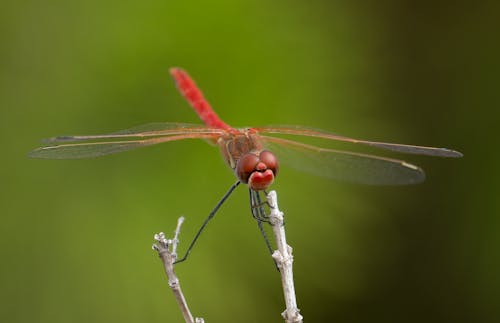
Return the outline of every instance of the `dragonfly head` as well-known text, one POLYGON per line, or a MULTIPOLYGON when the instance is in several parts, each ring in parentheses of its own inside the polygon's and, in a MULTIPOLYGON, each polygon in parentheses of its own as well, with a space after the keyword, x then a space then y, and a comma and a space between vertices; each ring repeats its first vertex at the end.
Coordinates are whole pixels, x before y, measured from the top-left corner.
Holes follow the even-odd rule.
POLYGON ((239 180, 244 183, 249 185, 252 190, 265 190, 272 184, 278 172, 279 167, 276 157, 269 151, 265 150, 260 152, 251 152, 244 155, 238 160, 236 167, 236 174, 239 180))

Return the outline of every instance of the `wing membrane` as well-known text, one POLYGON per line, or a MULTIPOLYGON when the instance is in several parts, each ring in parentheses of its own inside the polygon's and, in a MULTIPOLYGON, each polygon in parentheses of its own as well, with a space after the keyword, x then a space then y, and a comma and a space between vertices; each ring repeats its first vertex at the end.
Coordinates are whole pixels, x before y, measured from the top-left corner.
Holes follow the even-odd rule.
POLYGON ((178 135, 159 137, 141 140, 120 141, 100 142, 73 143, 41 147, 31 151, 28 156, 33 158, 52 159, 74 159, 98 157, 101 156, 130 150, 142 147, 148 146, 165 142, 186 139, 212 139, 214 135, 206 134, 181 134, 183 135, 178 135))
POLYGON ((321 130, 312 129, 299 126, 269 126, 267 127, 255 128, 258 132, 271 134, 272 133, 282 134, 299 135, 321 138, 371 146, 401 153, 425 155, 433 156, 458 158, 463 156, 461 152, 445 148, 440 148, 420 146, 400 144, 388 143, 355 139, 331 133, 321 130))
POLYGON ((364 154, 321 148, 289 140, 278 138, 265 136, 261 136, 266 146, 275 153, 278 158, 284 160, 284 164, 296 169, 302 171, 329 178, 358 183, 376 185, 400 185, 413 184, 421 182, 425 179, 425 173, 418 167, 400 160, 385 158, 364 154))
POLYGON ((62 136, 54 137, 43 140, 45 143, 68 142, 107 139, 122 139, 133 138, 154 137, 170 135, 174 135, 191 134, 195 133, 200 134, 222 134, 223 130, 214 128, 209 128, 202 125, 182 123, 175 123, 164 122, 160 123, 151 123, 137 126, 127 129, 107 134, 96 135, 70 136, 62 136))

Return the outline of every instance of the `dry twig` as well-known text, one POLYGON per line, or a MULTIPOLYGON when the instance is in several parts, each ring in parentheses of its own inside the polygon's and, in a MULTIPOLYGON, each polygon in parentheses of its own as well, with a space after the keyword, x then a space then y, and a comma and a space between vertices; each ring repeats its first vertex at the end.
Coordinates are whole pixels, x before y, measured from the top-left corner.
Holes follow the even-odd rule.
POLYGON ((202 323, 204 322, 203 318, 193 318, 181 289, 179 280, 174 271, 174 263, 178 257, 176 252, 179 242, 178 238, 181 226, 185 218, 181 216, 178 220, 177 225, 173 239, 167 239, 163 232, 154 235, 154 239, 158 242, 152 246, 155 251, 156 250, 163 263, 169 286, 172 290, 186 323, 202 323))
POLYGON ((280 271, 284 295, 286 307, 286 310, 281 314, 287 323, 301 323, 303 319, 302 315, 300 315, 297 305, 293 277, 293 272, 292 268, 293 260, 292 249, 286 242, 286 237, 285 233, 283 212, 280 211, 278 207, 277 195, 275 191, 271 191, 266 197, 270 208, 270 222, 272 226, 278 250, 275 250, 272 256, 274 259, 280 271))

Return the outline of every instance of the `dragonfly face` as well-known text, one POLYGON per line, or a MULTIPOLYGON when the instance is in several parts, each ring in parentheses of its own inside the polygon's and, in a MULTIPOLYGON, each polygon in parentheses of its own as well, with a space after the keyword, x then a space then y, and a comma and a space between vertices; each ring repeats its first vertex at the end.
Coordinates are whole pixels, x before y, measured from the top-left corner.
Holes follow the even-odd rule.
POLYGON ((273 183, 279 168, 277 159, 272 152, 266 150, 258 152, 250 152, 242 156, 237 162, 235 171, 238 178, 241 182, 246 183, 250 186, 250 188, 257 191, 266 189, 273 183))

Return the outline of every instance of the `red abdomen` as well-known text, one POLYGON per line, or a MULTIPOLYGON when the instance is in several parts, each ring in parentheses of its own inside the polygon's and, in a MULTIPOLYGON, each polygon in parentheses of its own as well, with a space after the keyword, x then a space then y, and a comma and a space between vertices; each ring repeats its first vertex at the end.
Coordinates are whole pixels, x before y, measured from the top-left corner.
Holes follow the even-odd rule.
POLYGON ((181 93, 190 104, 204 123, 209 127, 223 129, 227 130, 232 129, 229 125, 222 121, 219 117, 213 110, 208 101, 204 98, 203 94, 196 84, 186 72, 179 68, 171 68, 170 72, 175 81, 178 88, 181 93))

